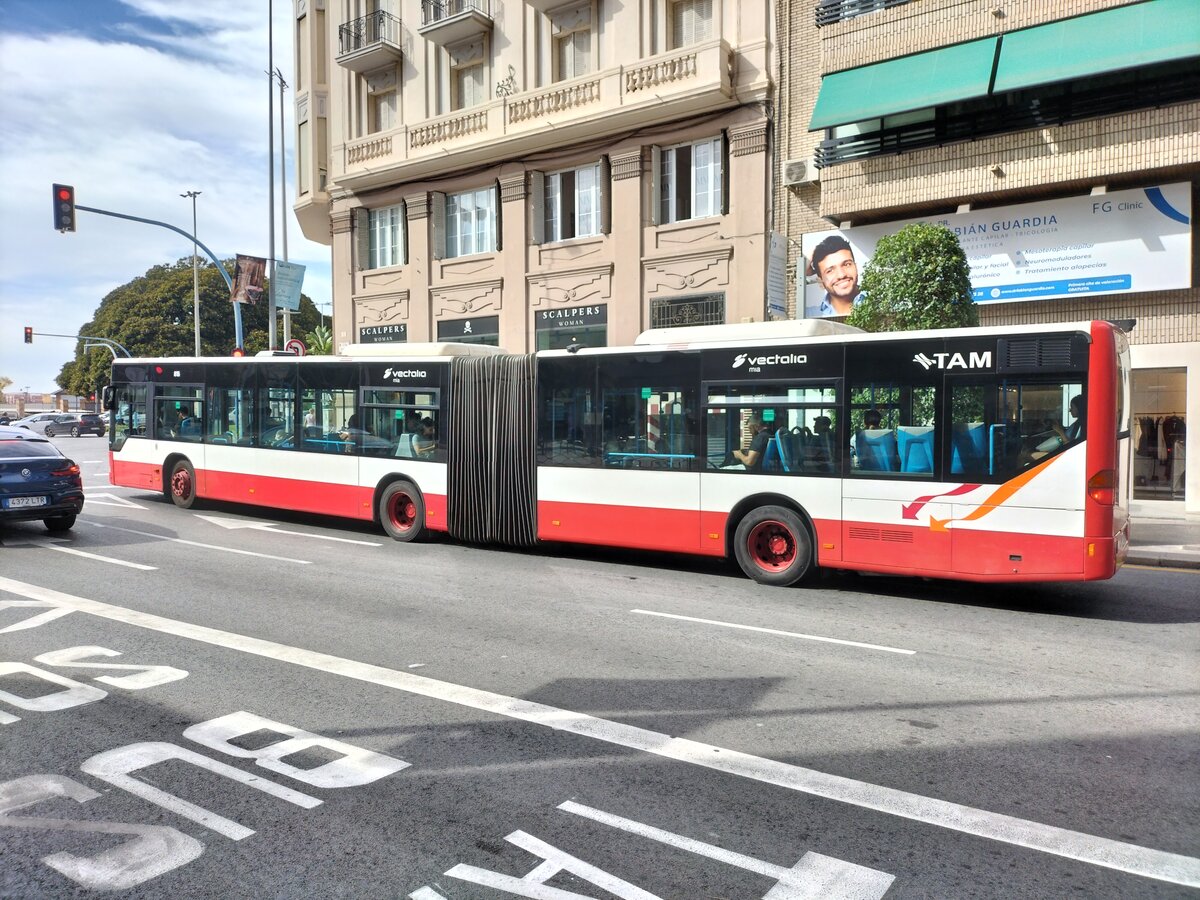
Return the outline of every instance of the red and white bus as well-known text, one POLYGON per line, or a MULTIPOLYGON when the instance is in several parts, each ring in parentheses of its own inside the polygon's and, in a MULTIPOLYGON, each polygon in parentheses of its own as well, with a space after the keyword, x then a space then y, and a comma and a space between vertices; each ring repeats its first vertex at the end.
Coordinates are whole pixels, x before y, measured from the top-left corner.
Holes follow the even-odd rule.
POLYGON ((182 508, 207 498, 374 521, 400 542, 440 530, 466 542, 522 545, 555 541, 736 558, 747 575, 766 584, 790 585, 818 567, 983 581, 1086 580, 1111 578, 1127 554, 1130 449, 1128 337, 1111 322, 870 334, 829 322, 759 323, 646 332, 634 346, 506 354, 496 348, 467 344, 359 345, 340 356, 117 360, 112 366, 111 482, 163 492, 182 508))

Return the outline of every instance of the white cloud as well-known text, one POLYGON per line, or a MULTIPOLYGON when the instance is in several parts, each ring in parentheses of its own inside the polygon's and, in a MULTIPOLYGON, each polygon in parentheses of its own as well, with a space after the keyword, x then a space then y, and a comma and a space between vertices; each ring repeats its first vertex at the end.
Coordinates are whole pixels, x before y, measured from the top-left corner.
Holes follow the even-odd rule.
MULTIPOLYGON (((127 6, 153 21, 134 20, 115 30, 120 40, 79 33, 0 34, 0 162, 7 177, 0 203, 0 373, 35 390, 54 390, 54 378, 76 349, 70 340, 38 338, 32 348, 22 344, 22 325, 32 325, 37 332, 76 334, 108 292, 153 267, 191 255, 191 241, 167 229, 81 212, 76 234, 59 235, 50 226, 50 185, 55 182, 74 184, 79 204, 167 222, 190 232, 192 207, 180 193, 197 189, 198 237, 223 259, 240 252, 268 256, 268 118, 267 27, 265 10, 237 1, 183 4, 166 0, 123 0, 127 6)), ((329 248, 304 240, 288 207, 289 258, 307 265, 305 292, 318 302, 330 299, 329 248)), ((275 63, 292 82, 291 2, 275 0, 275 63)), ((292 199, 293 103, 290 90, 285 95, 289 205, 292 199)), ((278 87, 272 124, 278 157, 278 87)), ((276 213, 276 250, 281 254, 280 221, 276 213)), ((276 157, 276 211, 281 188, 276 157)))

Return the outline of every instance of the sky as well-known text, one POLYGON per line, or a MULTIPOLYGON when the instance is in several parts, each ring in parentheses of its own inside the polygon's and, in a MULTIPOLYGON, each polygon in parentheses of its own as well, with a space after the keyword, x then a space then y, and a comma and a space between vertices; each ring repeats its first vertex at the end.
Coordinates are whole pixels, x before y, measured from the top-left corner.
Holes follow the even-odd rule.
MULTIPOLYGON (((74 185, 77 204, 167 222, 191 233, 192 201, 180 194, 198 190, 196 236, 222 260, 239 253, 269 257, 269 120, 274 122, 276 255, 282 259, 278 86, 273 87, 274 116, 268 114, 268 0, 0 0, 0 235, 0 374, 13 380, 7 391, 52 392, 62 365, 74 357, 76 340, 41 334, 77 335, 108 293, 157 265, 171 264, 192 254, 192 241, 168 229, 79 211, 76 233, 59 234, 52 226, 51 184, 74 185), (34 344, 24 344, 23 327, 34 327, 34 344)), ((327 311, 331 296, 329 247, 304 240, 290 208, 294 198, 292 1, 273 0, 274 62, 289 85, 284 102, 287 169, 287 231, 289 259, 307 266, 303 291, 327 311)))

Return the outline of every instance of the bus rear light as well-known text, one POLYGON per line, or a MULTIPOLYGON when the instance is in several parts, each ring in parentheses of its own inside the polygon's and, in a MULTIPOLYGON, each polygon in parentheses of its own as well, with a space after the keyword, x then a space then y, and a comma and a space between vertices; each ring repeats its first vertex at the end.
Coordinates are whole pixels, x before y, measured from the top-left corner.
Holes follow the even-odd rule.
POLYGON ((1115 474, 1114 469, 1104 469, 1099 471, 1090 478, 1087 485, 1089 497, 1096 503, 1107 506, 1112 506, 1114 502, 1115 474))

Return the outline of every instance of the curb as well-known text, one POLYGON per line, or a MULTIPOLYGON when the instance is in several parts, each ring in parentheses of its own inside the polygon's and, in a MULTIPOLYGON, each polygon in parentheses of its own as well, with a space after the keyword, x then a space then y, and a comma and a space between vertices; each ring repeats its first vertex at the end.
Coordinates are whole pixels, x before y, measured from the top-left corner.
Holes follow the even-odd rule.
POLYGON ((1125 560, 1125 565, 1137 565, 1151 567, 1163 567, 1191 569, 1200 570, 1200 553, 1177 550, 1169 550, 1158 548, 1148 548, 1140 552, 1135 548, 1131 548, 1125 560))

